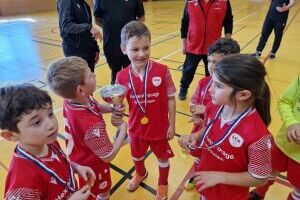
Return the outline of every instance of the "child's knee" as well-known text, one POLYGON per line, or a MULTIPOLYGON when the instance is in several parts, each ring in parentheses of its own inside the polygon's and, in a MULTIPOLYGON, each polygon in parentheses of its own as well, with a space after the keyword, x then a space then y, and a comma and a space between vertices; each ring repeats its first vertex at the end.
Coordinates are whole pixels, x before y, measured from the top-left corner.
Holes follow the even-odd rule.
POLYGON ((166 168, 170 166, 169 160, 167 159, 158 159, 158 163, 159 167, 166 168))

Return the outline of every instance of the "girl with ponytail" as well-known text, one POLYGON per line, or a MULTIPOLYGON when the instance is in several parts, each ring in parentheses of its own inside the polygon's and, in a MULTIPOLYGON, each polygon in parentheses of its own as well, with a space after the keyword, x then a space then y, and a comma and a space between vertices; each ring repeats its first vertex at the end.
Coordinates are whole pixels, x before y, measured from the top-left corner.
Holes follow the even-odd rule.
POLYGON ((206 110, 206 127, 201 133, 183 136, 179 140, 180 145, 191 152, 192 155, 194 150, 201 159, 195 174, 195 183, 202 200, 213 200, 217 199, 228 200, 248 200, 249 195, 248 191, 250 186, 257 186, 265 183, 271 172, 271 154, 272 138, 266 126, 271 122, 270 111, 270 93, 268 85, 265 81, 266 72, 263 64, 258 60, 252 56, 236 54, 228 56, 217 63, 216 70, 212 77, 212 84, 209 90, 212 98, 212 103, 207 105, 206 110))

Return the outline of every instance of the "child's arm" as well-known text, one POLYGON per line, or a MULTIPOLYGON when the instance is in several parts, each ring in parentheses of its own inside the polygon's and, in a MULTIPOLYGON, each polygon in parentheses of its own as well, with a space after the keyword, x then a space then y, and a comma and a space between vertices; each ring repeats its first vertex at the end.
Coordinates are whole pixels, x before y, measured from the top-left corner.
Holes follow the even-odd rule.
POLYGON ((277 11, 281 12, 285 12, 289 10, 294 4, 294 0, 290 0, 288 5, 287 5, 284 3, 282 7, 276 7, 277 11))
POLYGON ((285 125, 288 129, 287 136, 290 141, 295 141, 297 137, 296 136, 300 137, 300 132, 298 136, 298 130, 297 126, 295 127, 297 131, 293 131, 295 130, 293 125, 296 125, 300 123, 296 118, 294 112, 293 108, 294 108, 299 98, 300 91, 300 76, 298 76, 288 87, 284 92, 279 101, 278 108, 282 119, 285 125))
POLYGON ((224 184, 231 185, 248 187, 249 186, 257 186, 261 185, 265 183, 266 179, 258 179, 252 176, 249 172, 233 173, 228 172, 212 171, 202 171, 194 173, 196 175, 194 179, 194 180, 199 189, 196 189, 200 192, 207 188, 212 187, 218 184, 224 184))
POLYGON ((118 127, 119 133, 119 134, 114 143, 113 144, 113 148, 110 154, 108 154, 110 155, 106 157, 102 157, 100 158, 106 162, 111 162, 116 155, 120 149, 122 145, 123 141, 125 138, 127 130, 127 124, 126 122, 122 122, 122 124, 118 127))
POLYGON ((170 96, 169 98, 168 96, 168 104, 169 120, 169 126, 167 135, 169 140, 172 140, 175 134, 175 127, 176 111, 176 101, 174 96, 170 96))

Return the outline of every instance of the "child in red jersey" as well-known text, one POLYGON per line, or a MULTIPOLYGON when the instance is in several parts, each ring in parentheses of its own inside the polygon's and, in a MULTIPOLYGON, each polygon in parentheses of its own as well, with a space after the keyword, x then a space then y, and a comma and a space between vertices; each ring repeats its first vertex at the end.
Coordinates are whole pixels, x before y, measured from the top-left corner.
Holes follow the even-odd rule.
POLYGON ((271 122, 270 111, 270 95, 268 86, 264 79, 266 72, 262 63, 256 59, 249 55, 241 55, 237 54, 228 56, 218 62, 214 73, 212 77, 212 84, 209 90, 212 99, 212 103, 207 105, 206 110, 205 130, 196 134, 181 137, 179 142, 182 147, 190 150, 192 155, 194 149, 199 149, 201 159, 196 171, 194 181, 201 196, 201 200, 213 200, 217 199, 228 200, 248 200, 248 195, 249 187, 263 184, 270 175, 271 171, 271 152, 272 140, 271 135, 266 126, 271 122))
MULTIPOLYGON (((65 135, 67 143, 67 154, 72 161, 91 167, 97 175, 94 185, 91 189, 93 195, 88 199, 109 199, 110 195, 111 181, 109 164, 119 150, 126 135, 127 124, 123 122, 118 123, 119 135, 113 145, 110 141, 106 129, 106 125, 103 119, 102 113, 114 112, 109 105, 100 104, 91 96, 96 88, 95 74, 91 72, 86 61, 78 57, 67 57, 50 64, 47 77, 50 88, 57 94, 64 98, 63 114, 65 122, 65 135)), ((78 181, 80 185, 84 184, 82 178, 78 181)), ((126 108, 114 108, 121 110, 126 108)))
MULTIPOLYGON (((232 54, 240 53, 240 48, 239 44, 235 40, 228 38, 220 38, 208 48, 208 68, 210 75, 199 80, 198 84, 192 97, 190 101, 190 110, 192 114, 193 118, 194 125, 191 133, 194 133, 200 131, 204 118, 203 113, 204 115, 205 107, 211 101, 211 97, 209 91, 208 91, 211 85, 212 80, 212 76, 215 70, 217 62, 221 60, 226 56, 232 54)), ((190 178, 185 185, 185 190, 191 190, 194 188, 193 179, 194 178, 190 178)), ((195 166, 199 161, 196 157, 195 162, 195 166)))
POLYGON ((4 200, 21 199, 48 200, 60 199, 63 200, 86 200, 90 194, 89 186, 87 185, 88 179, 95 179, 95 175, 92 169, 70 162, 60 148, 56 140, 58 133, 58 123, 53 111, 51 97, 44 91, 39 89, 32 85, 26 84, 23 85, 9 86, 0 89, 0 133, 5 140, 18 142, 9 168, 5 186, 4 200), (85 182, 85 186, 78 190, 75 180, 73 170, 80 175, 85 182))
POLYGON ((130 181, 127 188, 131 192, 137 189, 140 183, 146 178, 147 174, 144 163, 146 153, 149 147, 154 153, 158 160, 159 173, 158 188, 155 200, 167 199, 168 189, 169 158, 174 156, 168 141, 174 137, 175 131, 175 112, 176 108, 175 99, 175 95, 176 89, 167 66, 160 64, 149 59, 150 55, 150 46, 151 40, 150 33, 147 27, 141 22, 134 21, 127 24, 122 28, 121 35, 121 48, 124 54, 127 54, 132 64, 117 74, 117 83, 124 85, 127 89, 126 98, 129 105, 129 130, 131 151, 136 171, 135 175, 130 181))
POLYGON ((282 119, 283 123, 277 134, 274 136, 275 141, 273 145, 272 152, 272 159, 273 177, 271 177, 267 184, 262 186, 258 187, 250 192, 249 200, 263 200, 270 186, 274 183, 274 178, 281 172, 287 172, 287 180, 291 183, 293 187, 293 191, 289 195, 287 199, 290 200, 299 200, 300 198, 300 156, 299 151, 300 153, 300 74, 299 74, 292 82, 284 92, 279 101, 278 106, 279 112, 282 119))

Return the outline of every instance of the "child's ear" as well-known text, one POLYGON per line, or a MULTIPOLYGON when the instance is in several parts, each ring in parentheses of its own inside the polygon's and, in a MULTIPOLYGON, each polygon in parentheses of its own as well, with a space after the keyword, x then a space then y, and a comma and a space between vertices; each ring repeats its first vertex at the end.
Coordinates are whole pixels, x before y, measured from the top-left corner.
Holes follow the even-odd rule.
POLYGON ((121 51, 122 51, 125 56, 126 54, 126 48, 122 45, 120 45, 121 51))
POLYGON ((239 101, 243 101, 248 100, 251 96, 252 95, 251 91, 247 90, 240 90, 242 91, 238 91, 236 95, 236 96, 239 101))
POLYGON ((19 140, 19 134, 8 130, 4 130, 0 129, 0 133, 3 138, 9 141, 11 141, 15 142, 19 140))
POLYGON ((76 89, 76 96, 85 96, 85 92, 81 85, 78 85, 76 89))

